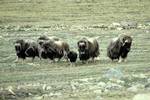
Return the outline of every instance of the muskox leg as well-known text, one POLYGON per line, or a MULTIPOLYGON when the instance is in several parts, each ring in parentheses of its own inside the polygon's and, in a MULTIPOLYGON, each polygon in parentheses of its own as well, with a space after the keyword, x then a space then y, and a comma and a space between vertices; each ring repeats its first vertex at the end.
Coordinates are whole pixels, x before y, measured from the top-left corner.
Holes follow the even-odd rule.
POLYGON ((69 62, 70 67, 72 67, 76 66, 76 62, 69 62))
POLYGON ((87 60, 82 60, 82 64, 88 64, 89 62, 89 60, 85 61, 87 60))
POLYGON ((80 61, 83 63, 81 64, 85 64, 85 60, 80 61))
POLYGON ((67 58, 66 56, 66 61, 69 62, 68 56, 67 58))
POLYGON ((118 60, 119 63, 127 61, 125 59, 125 58, 120 57, 119 62, 118 60))
POLYGON ((67 52, 65 50, 64 52, 63 56, 64 54, 64 60, 65 58, 68 63, 69 60, 67 56, 67 52))
POLYGON ((112 62, 119 62, 119 58, 112 58, 112 60, 111 58, 112 62))
POLYGON ((92 59, 93 64, 95 61, 93 56, 92 59))
POLYGON ((17 57, 15 61, 14 59, 14 62, 17 63, 21 60, 22 64, 24 62, 25 58, 21 58, 17 57))
POLYGON ((15 61, 14 59, 14 61, 16 64, 19 60, 18 56, 15 61))
POLYGON ((54 60, 49 59, 48 62, 53 63, 54 63, 54 60))
MULTIPOLYGON (((21 63, 23 63, 24 62, 26 58, 22 58, 21 63)), ((20 59, 20 58, 19 57, 19 59, 20 59)))
POLYGON ((70 67, 73 67, 73 63, 70 62, 70 67))
POLYGON ((41 61, 42 59, 41 52, 39 52, 39 57, 41 61))
POLYGON ((55 57, 52 61, 53 61, 53 63, 57 62, 55 60, 55 57))
POLYGON ((35 57, 32 57, 32 62, 34 62, 35 57))
POLYGON ((57 62, 60 62, 60 59, 62 58, 58 58, 57 62))
POLYGON ((76 67, 76 62, 73 62, 73 66, 76 67))

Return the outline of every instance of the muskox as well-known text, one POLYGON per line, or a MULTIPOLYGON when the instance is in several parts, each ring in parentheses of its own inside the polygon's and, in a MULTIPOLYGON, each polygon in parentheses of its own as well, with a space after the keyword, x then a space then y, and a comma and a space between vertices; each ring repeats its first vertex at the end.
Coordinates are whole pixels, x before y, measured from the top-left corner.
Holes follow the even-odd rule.
POLYGON ((26 41, 22 39, 20 39, 15 42, 15 47, 17 58, 16 62, 19 58, 20 58, 24 60, 25 59, 27 58, 25 57, 31 57, 32 58, 32 62, 37 55, 38 58, 39 55, 38 50, 38 46, 36 42, 32 41, 26 41))
POLYGON ((44 36, 45 37, 40 38, 42 37, 38 38, 38 42, 40 46, 41 50, 40 51, 40 58, 46 58, 44 59, 48 58, 52 60, 54 60, 56 58, 60 59, 59 60, 63 57, 66 57, 67 59, 67 54, 69 51, 69 47, 68 43, 65 42, 56 37, 50 37, 48 38, 44 36))
POLYGON ((82 39, 78 41, 77 46, 78 44, 79 58, 82 62, 83 62, 89 59, 89 58, 93 58, 92 59, 94 62, 94 58, 99 56, 100 52, 99 54, 99 45, 96 39, 94 38, 82 38, 82 39))
POLYGON ((55 48, 54 49, 55 46, 53 41, 46 41, 40 46, 41 48, 40 52, 41 50, 40 54, 40 58, 45 58, 43 59, 49 58, 50 60, 54 60, 56 58, 60 58, 64 55, 59 55, 55 48))
POLYGON ((60 39, 54 36, 48 37, 44 35, 41 36, 37 39, 38 45, 39 43, 38 48, 40 59, 42 58, 45 59, 49 58, 49 59, 53 60, 54 56, 53 58, 54 52, 54 51, 52 47, 53 47, 53 43, 54 41, 58 41, 60 39), (51 47, 51 51, 50 49, 51 47))
POLYGON ((127 59, 127 56, 131 48, 132 41, 132 37, 126 34, 122 34, 120 35, 116 38, 112 39, 107 49, 107 55, 112 61, 116 59, 120 61, 118 62, 121 62, 125 60, 126 57, 127 59))
POLYGON ((40 59, 44 58, 42 59, 47 59, 48 58, 47 53, 43 45, 44 43, 46 46, 46 42, 50 41, 49 37, 48 37, 44 35, 40 36, 37 40, 38 46, 39 55, 40 59))
POLYGON ((71 63, 72 64, 76 62, 78 54, 77 56, 77 53, 74 51, 69 51, 67 55, 68 58, 71 63))

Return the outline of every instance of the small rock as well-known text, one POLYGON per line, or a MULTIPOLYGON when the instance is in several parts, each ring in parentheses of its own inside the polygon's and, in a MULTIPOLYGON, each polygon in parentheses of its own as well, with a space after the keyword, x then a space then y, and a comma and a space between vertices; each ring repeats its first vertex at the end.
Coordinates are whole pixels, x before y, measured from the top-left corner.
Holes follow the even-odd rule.
POLYGON ((46 85, 45 83, 42 87, 43 90, 46 90, 46 85))
POLYGON ((83 79, 79 79, 79 82, 88 82, 89 78, 85 78, 83 79))
POLYGON ((100 87, 96 85, 94 86, 89 86, 90 91, 91 90, 100 89, 100 87))
POLYGON ((127 90, 127 91, 136 93, 138 91, 137 87, 133 86, 131 88, 130 86, 127 90))
POLYGON ((48 95, 52 97, 55 96, 61 96, 63 94, 59 92, 56 93, 51 93, 48 95))
POLYGON ((144 31, 147 33, 149 33, 150 31, 149 30, 144 31))
POLYGON ((122 88, 122 86, 121 85, 109 82, 108 82, 105 88, 111 90, 117 90, 122 88))
POLYGON ((133 100, 150 100, 150 93, 146 94, 138 94, 133 97, 133 100))
POLYGON ((123 21, 120 23, 123 29, 126 29, 137 28, 137 22, 131 21, 123 21))
POLYGON ((110 90, 106 89, 102 92, 108 93, 109 91, 110 90))
POLYGON ((99 82, 97 85, 104 88, 106 85, 107 84, 103 82, 99 82))
POLYGON ((103 93, 102 92, 102 90, 94 90, 94 93, 99 94, 103 93))
POLYGON ((52 87, 51 86, 47 86, 45 83, 42 87, 43 90, 50 90, 52 87))
POLYGON ((132 77, 137 78, 146 78, 148 77, 144 74, 132 74, 132 77))
POLYGON ((117 30, 123 30, 123 28, 121 27, 117 27, 117 30))
POLYGON ((49 90, 53 88, 51 86, 47 86, 46 89, 47 90, 49 90))
POLYGON ((121 80, 117 79, 109 79, 110 81, 118 84, 124 84, 125 82, 121 80))
POLYGON ((120 25, 120 23, 115 22, 111 24, 114 26, 119 27, 120 25))
POLYGON ((140 73, 139 78, 146 78, 148 77, 144 74, 141 74, 140 73))

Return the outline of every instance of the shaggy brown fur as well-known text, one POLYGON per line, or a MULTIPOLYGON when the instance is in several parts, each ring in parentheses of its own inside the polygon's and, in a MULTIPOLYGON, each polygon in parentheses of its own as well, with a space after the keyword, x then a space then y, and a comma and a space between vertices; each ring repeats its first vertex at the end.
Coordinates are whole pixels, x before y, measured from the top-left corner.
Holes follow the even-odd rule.
POLYGON ((48 58, 52 60, 54 59, 54 54, 57 55, 55 54, 57 53, 53 53, 57 51, 53 49, 55 49, 54 46, 55 48, 54 42, 59 40, 59 38, 54 36, 48 37, 44 35, 42 36, 40 36, 37 41, 39 45, 38 47, 40 59, 42 58, 47 59, 48 58))
POLYGON ((92 38, 82 38, 82 39, 78 41, 77 46, 78 44, 79 58, 80 60, 85 61, 89 59, 90 58, 92 58, 94 61, 94 58, 98 56, 100 54, 99 51, 99 45, 96 39, 92 38))
POLYGON ((36 56, 39 56, 38 50, 38 46, 36 42, 30 41, 26 41, 22 39, 19 40, 18 39, 15 43, 15 46, 16 54, 18 58, 26 59, 26 57, 32 57, 33 61, 36 56))
POLYGON ((116 39, 115 37, 113 40, 112 39, 107 49, 107 55, 111 60, 118 59, 118 60, 121 59, 125 59, 127 57, 129 50, 130 52, 132 41, 132 37, 128 35, 124 34, 119 35, 116 39))
POLYGON ((49 38, 45 36, 40 36, 42 37, 38 38, 38 42, 40 45, 41 50, 40 48, 41 52, 40 53, 41 58, 46 58, 44 59, 49 58, 52 60, 55 60, 53 59, 58 58, 60 60, 63 56, 66 57, 68 52, 69 52, 69 45, 65 42, 54 36, 50 37, 49 38))

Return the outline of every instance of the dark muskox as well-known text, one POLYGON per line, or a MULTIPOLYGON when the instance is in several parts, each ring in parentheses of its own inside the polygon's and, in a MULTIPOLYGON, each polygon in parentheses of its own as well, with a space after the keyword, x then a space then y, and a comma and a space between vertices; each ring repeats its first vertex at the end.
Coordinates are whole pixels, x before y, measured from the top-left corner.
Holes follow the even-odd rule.
POLYGON ((81 61, 85 61, 89 59, 89 58, 93 58, 92 59, 94 62, 94 58, 98 56, 100 54, 99 51, 99 45, 96 39, 94 38, 82 38, 82 39, 78 41, 77 46, 78 44, 79 58, 81 61))
POLYGON ((44 44, 48 41, 50 40, 47 36, 43 35, 44 36, 40 36, 37 40, 38 46, 39 55, 40 59, 43 58, 43 59, 47 59, 48 58, 46 50, 44 48, 43 44, 44 44))
POLYGON ((122 34, 120 35, 116 38, 115 38, 112 40, 111 41, 107 49, 107 55, 113 62, 114 59, 118 59, 120 63, 121 62, 125 60, 124 59, 127 57, 129 50, 130 52, 132 41, 132 40, 131 36, 130 36, 126 34, 122 34))
POLYGON ((43 41, 42 42, 37 42, 40 44, 40 49, 41 47, 40 53, 40 57, 42 58, 46 58, 44 59, 48 58, 52 60, 55 60, 53 59, 58 58, 60 60, 63 56, 67 57, 66 56, 69 51, 69 45, 65 42, 56 37, 49 37, 51 38, 46 39, 48 38, 45 39, 45 38, 39 39, 37 40, 39 41, 40 40, 41 41, 43 39, 43 41))
POLYGON ((77 53, 74 51, 69 51, 67 55, 68 58, 71 63, 75 63, 77 59, 77 53))
POLYGON ((58 41, 60 39, 54 36, 48 37, 44 35, 42 36, 40 36, 37 41, 39 45, 38 44, 38 48, 40 59, 42 58, 47 59, 48 58, 52 60, 53 60, 54 56, 55 54, 56 56, 56 50, 54 50, 53 46, 53 42, 56 41, 58 41))
POLYGON ((36 42, 30 41, 26 41, 22 39, 20 39, 16 41, 15 44, 15 48, 17 57, 23 59, 23 60, 27 58, 25 57, 32 57, 32 62, 36 56, 39 56, 38 50, 38 46, 36 42))
POLYGON ((52 60, 54 60, 56 58, 60 58, 64 55, 59 55, 54 47, 54 42, 52 41, 46 41, 41 45, 42 51, 40 55, 40 57, 44 58, 44 59, 48 58, 52 60))

